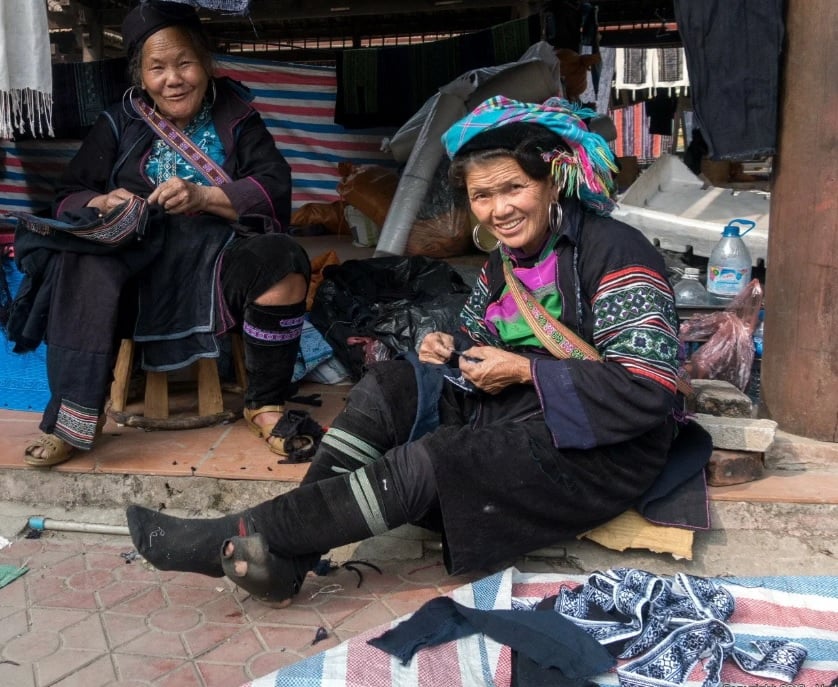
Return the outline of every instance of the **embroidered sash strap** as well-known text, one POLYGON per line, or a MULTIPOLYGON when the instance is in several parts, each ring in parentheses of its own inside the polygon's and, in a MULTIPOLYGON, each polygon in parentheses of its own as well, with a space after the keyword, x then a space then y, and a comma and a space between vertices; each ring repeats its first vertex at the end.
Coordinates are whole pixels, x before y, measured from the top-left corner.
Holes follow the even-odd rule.
POLYGON ((69 235, 108 247, 118 246, 135 236, 142 236, 148 213, 147 202, 139 196, 133 196, 130 200, 118 206, 108 213, 92 222, 77 224, 49 218, 40 217, 26 213, 9 213, 18 219, 18 227, 46 237, 59 237, 63 234, 69 235))
POLYGON ((704 685, 721 684, 721 671, 724 660, 730 657, 747 673, 792 684, 808 654, 806 648, 797 643, 779 639, 762 639, 750 643, 755 650, 751 653, 735 646, 735 637, 727 622, 734 612, 734 598, 724 587, 712 580, 680 573, 671 578, 663 578, 641 570, 618 568, 592 574, 580 589, 563 588, 556 600, 555 610, 585 630, 603 645, 615 645, 618 659, 632 659, 616 668, 620 687, 679 687, 687 684, 694 670, 701 663, 706 674, 704 685))
POLYGON ((187 161, 212 184, 218 186, 232 181, 232 179, 223 169, 167 119, 158 113, 143 100, 135 97, 132 101, 135 110, 148 124, 161 140, 187 161))
MULTIPOLYGON (((550 314, 527 290, 516 276, 509 261, 504 258, 503 265, 505 280, 511 294, 519 310, 535 335, 552 355, 560 359, 579 359, 601 361, 599 353, 589 344, 550 314)), ((677 388, 685 396, 690 396, 693 392, 691 385, 681 377, 677 377, 677 388)))

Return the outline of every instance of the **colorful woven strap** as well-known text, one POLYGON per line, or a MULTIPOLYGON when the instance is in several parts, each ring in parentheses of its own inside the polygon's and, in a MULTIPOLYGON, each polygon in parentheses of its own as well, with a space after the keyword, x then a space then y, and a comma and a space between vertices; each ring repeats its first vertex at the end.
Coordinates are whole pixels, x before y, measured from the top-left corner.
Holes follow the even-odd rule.
POLYGON ((546 310, 523 286, 514 273, 511 264, 505 259, 503 265, 506 282, 512 296, 521 313, 531 328, 534 334, 551 354, 560 359, 567 359, 571 358, 598 361, 602 360, 597 351, 586 342, 549 314, 546 310))
MULTIPOLYGON (((535 335, 552 355, 560 359, 577 359, 601 361, 599 353, 589 344, 550 314, 526 289, 515 275, 512 267, 508 260, 503 260, 503 266, 506 283, 516 304, 535 335)), ((691 385, 681 377, 677 377, 677 388, 685 397, 694 394, 691 385)))
POLYGON ((168 120, 158 113, 143 100, 135 97, 132 102, 135 109, 163 142, 170 146, 173 150, 186 160, 212 184, 218 186, 232 181, 232 179, 226 172, 168 120))

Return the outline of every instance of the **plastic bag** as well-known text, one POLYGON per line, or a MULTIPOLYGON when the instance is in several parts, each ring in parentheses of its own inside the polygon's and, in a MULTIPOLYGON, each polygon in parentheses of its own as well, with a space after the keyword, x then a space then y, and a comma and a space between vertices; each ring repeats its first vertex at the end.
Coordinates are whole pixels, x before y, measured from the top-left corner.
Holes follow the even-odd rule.
POLYGON ((427 192, 411 229, 406 248, 406 255, 422 255, 435 258, 444 258, 466 254, 472 249, 470 216, 467 206, 455 195, 447 181, 450 163, 444 158, 436 169, 427 192))
POLYGON ((338 266, 324 268, 324 280, 317 291, 311 311, 311 321, 321 332, 332 347, 336 358, 348 369, 353 380, 359 380, 369 364, 416 348, 426 334, 432 331, 455 331, 459 325, 459 314, 470 290, 458 272, 445 262, 419 256, 370 258, 365 260, 349 260, 338 266))
POLYGON ((342 201, 336 201, 329 203, 306 203, 293 213, 291 219, 291 226, 306 227, 318 225, 324 227, 327 232, 333 234, 349 234, 349 227, 344 216, 344 206, 342 201))
POLYGON ((350 163, 345 162, 338 165, 338 169, 342 178, 337 187, 337 191, 344 202, 356 208, 379 227, 383 226, 399 182, 399 176, 394 170, 374 165, 355 166, 350 163))
POLYGON ((705 341, 691 356, 684 367, 693 379, 713 379, 727 381, 743 391, 747 388, 754 359, 753 333, 758 323, 759 311, 762 305, 763 289, 758 279, 753 279, 734 299, 724 311, 694 316, 682 323, 680 330, 681 343, 705 341))

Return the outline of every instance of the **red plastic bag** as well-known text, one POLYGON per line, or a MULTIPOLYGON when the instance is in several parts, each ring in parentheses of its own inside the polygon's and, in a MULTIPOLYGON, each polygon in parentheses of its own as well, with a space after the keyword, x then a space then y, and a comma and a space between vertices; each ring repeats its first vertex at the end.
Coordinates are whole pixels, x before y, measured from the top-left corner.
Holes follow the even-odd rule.
POLYGON ((759 281, 754 279, 737 295, 725 311, 695 316, 685 321, 680 327, 680 339, 682 343, 700 341, 705 341, 692 355, 684 366, 692 379, 713 379, 727 381, 743 391, 748 387, 754 356, 754 350, 752 336, 758 322, 759 311, 762 306, 763 290, 759 281))

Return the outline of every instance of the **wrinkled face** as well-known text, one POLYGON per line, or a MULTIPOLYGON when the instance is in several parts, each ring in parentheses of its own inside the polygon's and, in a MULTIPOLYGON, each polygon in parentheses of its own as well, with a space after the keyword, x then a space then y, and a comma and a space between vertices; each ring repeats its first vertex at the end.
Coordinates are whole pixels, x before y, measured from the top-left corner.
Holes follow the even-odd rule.
POLYGON ((200 110, 210 77, 187 33, 178 27, 167 27, 151 35, 145 42, 142 49, 141 72, 142 86, 153 100, 160 113, 180 128, 184 128, 200 110))
POLYGON ((557 197, 551 177, 540 182, 528 176, 512 157, 499 157, 479 162, 473 162, 467 170, 465 179, 467 193, 473 214, 495 237, 508 247, 519 249, 531 254, 540 248, 549 230, 549 205, 557 197))

